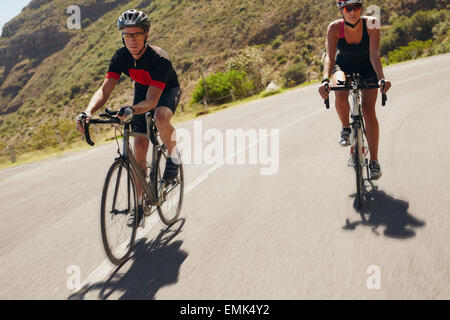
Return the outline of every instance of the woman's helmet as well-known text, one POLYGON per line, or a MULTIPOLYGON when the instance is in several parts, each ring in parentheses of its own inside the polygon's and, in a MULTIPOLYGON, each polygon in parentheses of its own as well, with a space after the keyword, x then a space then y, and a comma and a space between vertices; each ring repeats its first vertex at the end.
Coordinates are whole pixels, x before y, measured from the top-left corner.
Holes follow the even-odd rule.
POLYGON ((121 30, 126 27, 139 27, 143 28, 146 32, 150 30, 150 21, 148 17, 141 11, 135 10, 136 9, 131 9, 127 11, 122 13, 119 18, 117 23, 119 30, 121 30))
POLYGON ((354 4, 363 4, 363 0, 337 0, 336 2, 339 9, 340 9, 347 5, 354 4))

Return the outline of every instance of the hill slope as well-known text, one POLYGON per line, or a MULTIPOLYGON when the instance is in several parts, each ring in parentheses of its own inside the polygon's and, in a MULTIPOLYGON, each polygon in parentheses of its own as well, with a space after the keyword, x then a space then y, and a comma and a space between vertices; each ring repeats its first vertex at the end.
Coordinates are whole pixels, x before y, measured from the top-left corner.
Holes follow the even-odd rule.
MULTIPOLYGON (((300 58, 306 61, 312 78, 319 78, 326 28, 329 22, 340 17, 334 1, 304 0, 231 0, 227 1, 211 0, 132 0, 77 0, 81 10, 82 30, 69 30, 66 25, 67 17, 66 8, 74 2, 70 0, 33 0, 20 14, 5 25, 0 40, 0 127, 0 143, 28 141, 36 128, 46 120, 62 118, 73 118, 79 111, 84 109, 93 93, 101 85, 110 60, 115 50, 122 46, 120 35, 116 28, 116 20, 120 13, 130 8, 138 8, 148 13, 152 22, 150 42, 163 48, 170 54, 184 90, 183 101, 188 101, 194 85, 199 79, 198 68, 202 67, 206 73, 214 72, 224 66, 225 61, 249 46, 258 48, 265 60, 270 72, 270 78, 277 79, 286 66, 300 58), (271 45, 275 39, 279 42, 277 46, 271 45)), ((371 4, 382 6, 382 24, 386 25, 393 14, 410 16, 419 10, 442 9, 449 7, 449 0, 431 0, 427 1, 411 0, 372 0, 371 4)), ((131 102, 132 83, 127 77, 122 77, 119 85, 107 105, 127 104, 131 102)))

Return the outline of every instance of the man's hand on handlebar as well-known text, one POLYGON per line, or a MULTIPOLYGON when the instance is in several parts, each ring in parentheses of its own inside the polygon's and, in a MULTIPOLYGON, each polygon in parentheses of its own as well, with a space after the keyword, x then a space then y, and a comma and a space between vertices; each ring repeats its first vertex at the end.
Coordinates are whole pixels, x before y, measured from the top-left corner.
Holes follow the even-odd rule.
POLYGON ((134 117, 135 111, 135 110, 132 106, 128 106, 126 107, 121 107, 118 113, 117 114, 117 118, 119 118, 122 122, 126 122, 130 120, 134 117))
POLYGON ((84 134, 85 133, 84 124, 87 123, 87 124, 89 123, 91 118, 92 118, 91 114, 89 112, 85 111, 86 112, 83 112, 76 117, 75 120, 77 123, 77 130, 84 134))

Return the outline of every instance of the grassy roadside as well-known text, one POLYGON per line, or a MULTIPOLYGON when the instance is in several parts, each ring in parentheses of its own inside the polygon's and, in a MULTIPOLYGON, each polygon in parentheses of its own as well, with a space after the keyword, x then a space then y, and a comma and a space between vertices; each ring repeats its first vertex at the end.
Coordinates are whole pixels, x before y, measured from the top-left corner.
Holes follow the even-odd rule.
MULTIPOLYGON (((266 98, 270 96, 277 95, 310 85, 319 81, 309 81, 295 87, 289 88, 279 88, 281 89, 269 93, 264 92, 230 103, 225 103, 221 105, 212 105, 208 106, 207 113, 203 113, 205 107, 199 103, 185 108, 185 112, 181 112, 179 106, 172 122, 175 124, 189 121, 200 117, 204 115, 219 112, 231 108, 243 106, 250 102, 266 98)), ((0 158, 0 170, 25 164, 45 160, 51 158, 59 157, 69 152, 76 152, 92 148, 84 140, 73 142, 70 146, 63 149, 57 148, 47 148, 43 150, 33 151, 22 153, 17 156, 18 160, 13 164, 8 157, 4 156, 0 158)), ((92 138, 96 146, 100 146, 110 143, 114 143, 114 131, 112 130, 102 134, 98 134, 92 138)))
MULTIPOLYGON (((83 140, 71 143, 70 147, 66 147, 62 149, 58 147, 54 148, 46 148, 42 150, 36 150, 28 152, 21 153, 16 156, 17 160, 15 163, 11 163, 9 156, 2 156, 0 159, 0 170, 21 165, 40 161, 52 158, 56 158, 64 155, 70 152, 76 152, 92 148, 83 140)), ((98 134, 92 133, 91 139, 95 142, 95 146, 99 146, 104 145, 108 143, 114 142, 114 130, 111 130, 102 134, 98 134)))

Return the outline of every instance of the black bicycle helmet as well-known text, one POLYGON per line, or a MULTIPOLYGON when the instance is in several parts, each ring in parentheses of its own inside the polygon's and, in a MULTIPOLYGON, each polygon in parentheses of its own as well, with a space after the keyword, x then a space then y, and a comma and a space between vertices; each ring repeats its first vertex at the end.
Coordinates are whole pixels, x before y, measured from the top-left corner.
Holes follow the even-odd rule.
POLYGON ((140 27, 144 29, 147 33, 150 29, 150 21, 148 17, 141 11, 139 11, 134 9, 130 9, 130 10, 123 12, 120 16, 117 23, 119 30, 121 30, 126 27, 140 27))

